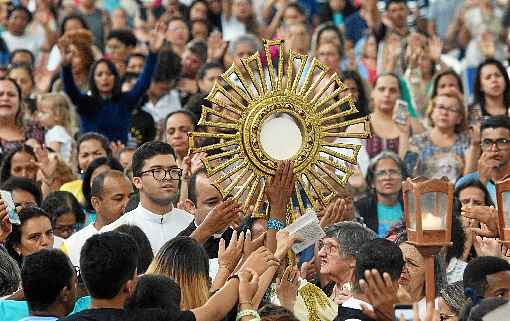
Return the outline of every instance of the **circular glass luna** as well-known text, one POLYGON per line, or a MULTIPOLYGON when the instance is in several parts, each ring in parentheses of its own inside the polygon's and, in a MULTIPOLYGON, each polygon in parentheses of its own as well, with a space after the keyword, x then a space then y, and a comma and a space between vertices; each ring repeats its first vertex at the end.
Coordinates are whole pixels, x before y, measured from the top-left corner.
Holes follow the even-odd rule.
POLYGON ((269 156, 275 160, 287 160, 292 158, 297 155, 302 145, 303 139, 300 127, 298 125, 293 117, 286 113, 277 113, 267 118, 263 123, 260 132, 260 141, 263 151, 269 156))

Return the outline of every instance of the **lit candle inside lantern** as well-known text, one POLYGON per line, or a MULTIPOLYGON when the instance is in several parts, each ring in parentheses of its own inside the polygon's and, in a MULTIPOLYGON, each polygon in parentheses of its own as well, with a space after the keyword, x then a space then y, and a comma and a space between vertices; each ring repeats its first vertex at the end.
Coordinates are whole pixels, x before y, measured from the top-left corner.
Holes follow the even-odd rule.
POLYGON ((442 229, 442 225, 440 217, 430 212, 427 212, 422 215, 422 229, 425 230, 437 230, 442 229))

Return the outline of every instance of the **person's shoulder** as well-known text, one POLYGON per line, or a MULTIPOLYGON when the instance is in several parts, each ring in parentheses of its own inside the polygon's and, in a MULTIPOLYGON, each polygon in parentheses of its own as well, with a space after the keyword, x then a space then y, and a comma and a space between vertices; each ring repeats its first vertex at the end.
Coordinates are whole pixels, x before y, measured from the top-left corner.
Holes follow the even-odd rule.
POLYGON ((71 235, 71 236, 63 241, 66 246, 73 245, 76 243, 79 243, 82 239, 87 238, 94 234, 95 230, 96 231, 93 225, 94 224, 89 224, 80 230, 71 235))
POLYGON ((175 207, 172 212, 177 216, 183 216, 181 217, 193 220, 194 216, 188 212, 184 210, 180 209, 176 207, 175 207))
POLYGON ((101 228, 100 232, 112 231, 113 230, 119 226, 125 224, 135 224, 136 215, 138 207, 124 214, 116 220, 113 222, 101 228))
POLYGON ((124 310, 118 309, 88 309, 68 316, 64 318, 59 319, 59 321, 99 321, 97 320, 106 321, 122 321, 126 319, 126 315, 124 310))
POLYGON ((17 321, 29 315, 28 306, 26 301, 9 300, 5 300, 1 299, 0 302, 0 313, 3 321, 17 321))

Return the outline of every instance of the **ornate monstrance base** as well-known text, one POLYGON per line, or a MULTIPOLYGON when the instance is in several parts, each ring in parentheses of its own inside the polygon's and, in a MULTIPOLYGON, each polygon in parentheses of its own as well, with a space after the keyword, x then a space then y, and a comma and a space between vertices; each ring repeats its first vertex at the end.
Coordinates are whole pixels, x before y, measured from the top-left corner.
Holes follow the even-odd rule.
POLYGON ((224 198, 231 196, 238 200, 255 217, 264 215, 265 196, 264 191, 269 177, 274 175, 279 160, 293 160, 296 179, 294 192, 291 198, 289 210, 295 215, 304 213, 307 207, 312 207, 316 210, 328 204, 340 188, 344 187, 353 171, 350 165, 356 165, 360 144, 352 141, 346 142, 346 138, 367 138, 370 133, 368 117, 353 118, 358 112, 350 94, 338 75, 329 73, 327 67, 314 58, 310 61, 307 56, 285 51, 283 41, 266 41, 264 43, 264 56, 258 53, 241 60, 243 69, 233 65, 221 75, 222 83, 217 81, 206 99, 212 103, 212 107, 203 107, 199 125, 203 131, 189 133, 191 153, 205 152, 209 155, 203 160, 207 174, 224 198), (359 132, 346 132, 347 126, 361 124, 359 132))

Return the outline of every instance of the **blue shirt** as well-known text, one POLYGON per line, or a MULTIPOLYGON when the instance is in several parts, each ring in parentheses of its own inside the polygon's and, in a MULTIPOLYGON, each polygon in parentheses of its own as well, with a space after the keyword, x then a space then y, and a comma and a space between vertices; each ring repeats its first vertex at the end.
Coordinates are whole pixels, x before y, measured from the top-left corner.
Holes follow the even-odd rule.
POLYGON ((24 318, 18 321, 54 321, 58 319, 59 318, 54 317, 42 316, 31 316, 24 318))
POLYGON ((64 90, 76 107, 77 112, 80 116, 81 133, 96 132, 103 134, 112 142, 119 140, 125 145, 128 140, 128 134, 131 128, 131 113, 138 103, 141 97, 149 87, 151 82, 151 77, 157 61, 157 53, 150 53, 147 57, 143 71, 132 89, 119 95, 114 99, 103 99, 99 97, 95 97, 82 93, 74 81, 70 65, 62 67, 61 76, 64 90))
POLYGON ((378 227, 378 232, 377 230, 378 237, 385 237, 388 232, 393 225, 397 223, 402 221, 403 211, 400 203, 398 202, 393 206, 390 207, 386 206, 380 202, 378 202, 377 205, 378 227))
POLYGON ((359 11, 354 13, 349 16, 344 20, 345 28, 345 37, 349 40, 355 45, 358 41, 364 37, 364 33, 368 26, 365 20, 360 16, 359 11))
MULTIPOLYGON (((28 321, 26 320, 35 321, 52 321, 58 318, 47 317, 43 317, 29 316, 28 306, 26 301, 4 300, 0 300, 0 311, 1 321, 21 321, 19 320, 28 321)), ((91 296, 86 296, 78 299, 75 303, 74 309, 70 314, 74 314, 79 312, 90 308, 91 302, 91 296)))

